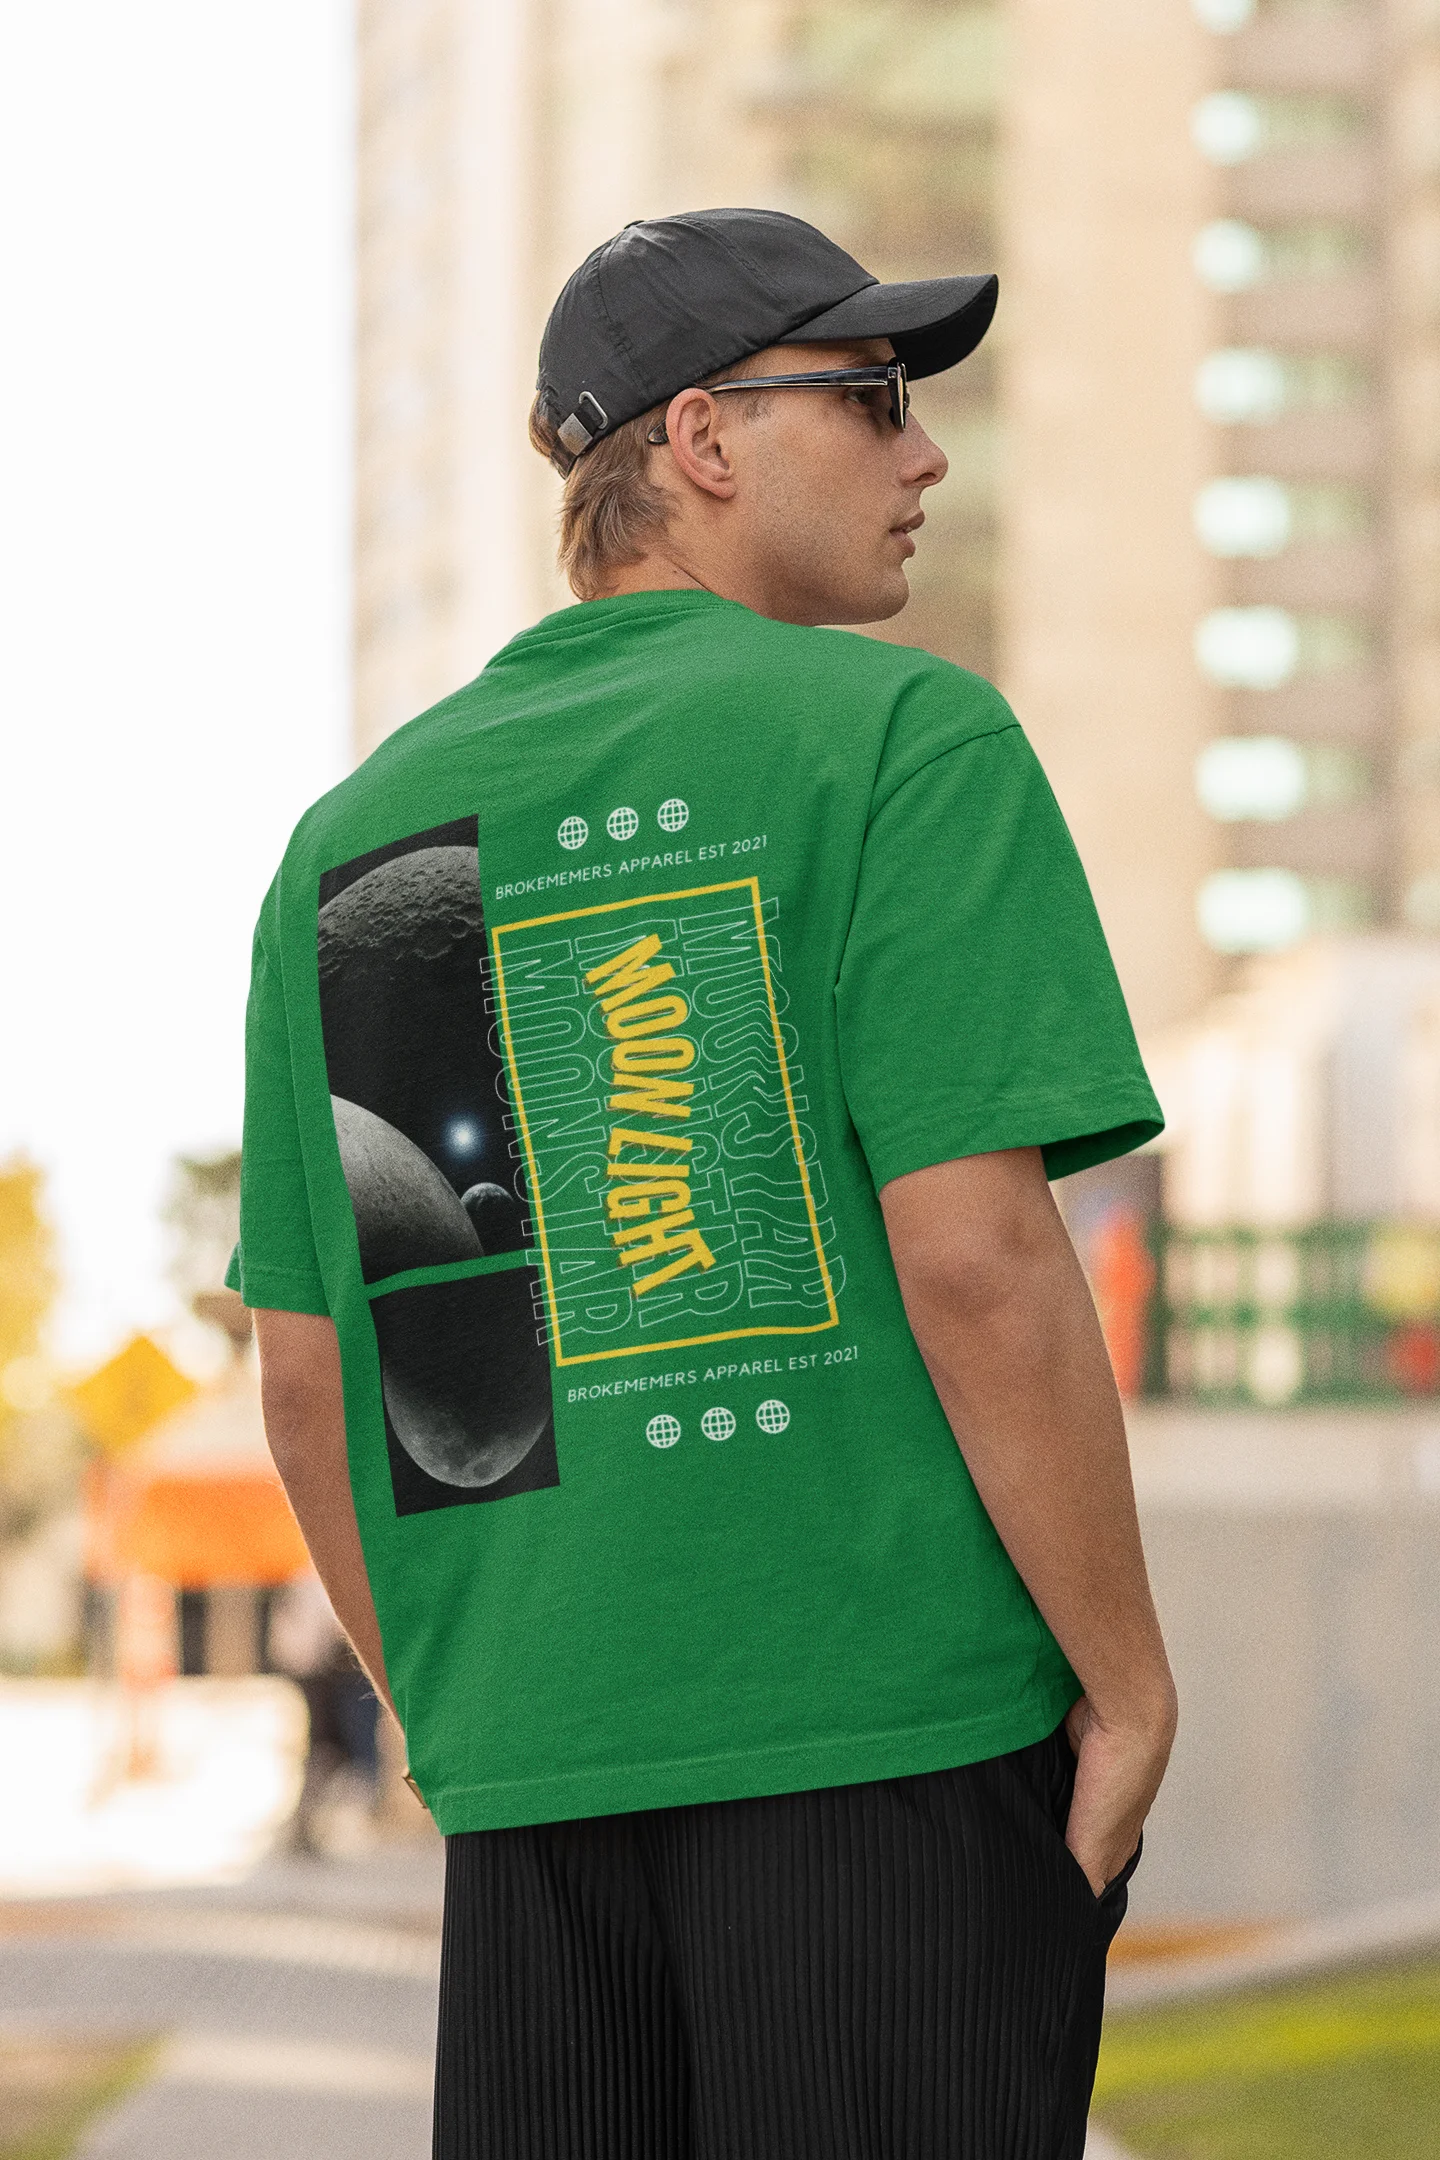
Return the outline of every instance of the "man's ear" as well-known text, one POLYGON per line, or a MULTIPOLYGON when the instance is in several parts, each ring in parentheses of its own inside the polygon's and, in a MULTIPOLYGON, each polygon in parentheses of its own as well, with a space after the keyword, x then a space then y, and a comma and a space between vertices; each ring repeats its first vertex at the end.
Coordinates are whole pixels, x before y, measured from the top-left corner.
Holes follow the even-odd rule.
POLYGON ((679 393, 666 410, 665 428, 672 455, 682 475, 698 488, 719 501, 733 498, 737 486, 731 463, 722 435, 721 411, 717 400, 704 390, 694 386, 679 393))

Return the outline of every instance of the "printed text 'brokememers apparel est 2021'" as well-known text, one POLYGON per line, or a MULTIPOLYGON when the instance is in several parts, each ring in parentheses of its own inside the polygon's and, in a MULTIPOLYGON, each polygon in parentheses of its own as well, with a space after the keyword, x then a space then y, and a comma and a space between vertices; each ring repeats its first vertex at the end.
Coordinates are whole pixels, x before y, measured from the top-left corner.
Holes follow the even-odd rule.
POLYGON ((302 820, 263 908, 249 1018, 241 1248, 232 1275, 251 1304, 333 1315, 340 1336, 353 1488, 387 1659, 417 1781, 446 1832, 837 1784, 958 1765, 1024 1745, 1052 1729, 1079 1689, 983 1513, 905 1320, 876 1194, 893 1177, 963 1155, 1038 1144, 1054 1177, 1137 1146, 1160 1127, 1081 867, 1025 737, 992 687, 929 655, 853 635, 780 626, 705 593, 676 591, 564 609, 513 641, 472 684, 399 732, 302 820))

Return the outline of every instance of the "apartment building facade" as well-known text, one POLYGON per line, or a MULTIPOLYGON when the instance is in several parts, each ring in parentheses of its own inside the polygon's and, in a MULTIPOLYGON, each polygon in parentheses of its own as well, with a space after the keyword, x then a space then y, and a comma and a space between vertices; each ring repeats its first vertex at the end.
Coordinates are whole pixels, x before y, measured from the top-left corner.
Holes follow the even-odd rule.
POLYGON ((1201 895, 1202 925, 1221 949, 1253 949, 1304 928, 1349 928, 1388 920, 1440 928, 1433 802, 1440 700, 1435 633, 1440 592, 1440 441, 1435 422, 1440 321, 1440 16, 1407 0, 1355 0, 1323 7, 1202 0, 1214 36, 1217 83, 1193 107, 1191 141, 1217 173, 1215 213, 1194 237, 1193 266, 1212 298, 1216 336, 1196 371, 1196 399, 1215 432, 1214 470, 1194 502, 1195 536, 1220 567, 1222 591, 1197 630, 1196 663, 1217 694, 1217 729, 1197 772, 1202 803, 1230 829, 1230 869, 1201 895))
POLYGON ((1002 668, 1050 767, 1085 855, 1143 1028, 1179 1020, 1225 979, 1225 956, 1282 949, 1313 932, 1399 924, 1440 929, 1440 142, 1440 13, 1426 0, 1125 0, 1098 15, 1045 0, 1014 0, 1004 207, 1011 324, 1005 406, 1012 455, 1002 668))

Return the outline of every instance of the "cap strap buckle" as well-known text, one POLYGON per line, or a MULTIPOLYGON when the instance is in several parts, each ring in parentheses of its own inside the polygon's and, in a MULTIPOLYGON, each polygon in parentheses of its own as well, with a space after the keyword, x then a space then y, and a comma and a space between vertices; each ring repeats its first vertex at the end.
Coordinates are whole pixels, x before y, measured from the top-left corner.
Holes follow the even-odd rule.
POLYGON ((609 425, 608 415, 595 397, 587 391, 581 393, 577 401, 577 409, 569 415, 557 430, 557 439, 576 458, 590 447, 598 434, 603 433, 609 425), (591 425, 579 416, 583 411, 591 425))

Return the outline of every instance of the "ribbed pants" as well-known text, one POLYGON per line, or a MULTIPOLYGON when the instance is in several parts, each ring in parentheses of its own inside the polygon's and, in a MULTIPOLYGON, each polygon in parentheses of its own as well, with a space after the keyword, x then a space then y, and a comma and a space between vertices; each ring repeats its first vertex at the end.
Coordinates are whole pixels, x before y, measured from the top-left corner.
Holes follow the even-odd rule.
POLYGON ((1033 1747, 964 1768, 843 1787, 452 1836, 448 1841, 434 2148, 436 2160, 1081 2160, 1101 2024, 1106 1950, 1125 1909, 1127 1871, 1098 1901, 1062 1840, 1075 1770, 1063 1729, 1033 1747))

